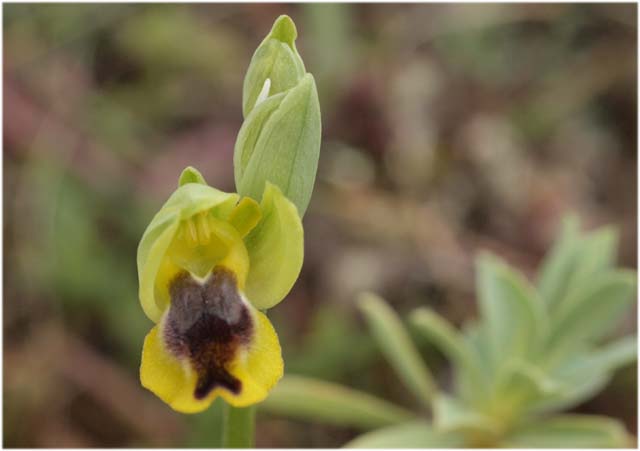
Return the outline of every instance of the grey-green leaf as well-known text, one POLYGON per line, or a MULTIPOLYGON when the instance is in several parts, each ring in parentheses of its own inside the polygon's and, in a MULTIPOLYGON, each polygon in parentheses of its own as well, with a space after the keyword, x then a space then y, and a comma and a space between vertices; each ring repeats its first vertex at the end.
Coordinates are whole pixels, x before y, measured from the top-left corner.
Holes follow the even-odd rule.
POLYGON ((555 376, 561 379, 567 379, 576 382, 579 378, 598 373, 605 373, 610 372, 625 365, 632 363, 637 358, 637 340, 635 336, 627 336, 604 346, 598 349, 573 358, 566 363, 555 372, 555 376))
POLYGON ((635 361, 637 357, 637 340, 635 336, 627 336, 597 350, 571 356, 557 368, 550 375, 563 389, 555 396, 535 404, 533 408, 538 411, 546 411, 570 408, 592 397, 609 381, 614 371, 635 361))
POLYGON ((577 217, 573 216, 569 216, 563 220, 562 230, 559 236, 556 240, 551 251, 547 254, 539 274, 538 287, 541 297, 550 308, 559 303, 565 294, 567 287, 567 282, 570 278, 577 260, 579 224, 577 217))
POLYGON ((428 308, 418 308, 412 312, 410 319, 411 322, 418 331, 422 333, 448 357, 456 367, 457 371, 457 376, 462 384, 465 393, 472 395, 475 390, 484 383, 484 376, 483 371, 476 361, 472 352, 461 334, 442 317, 428 308))
POLYGON ((576 260, 570 277, 565 281, 566 289, 565 294, 562 298, 557 300, 553 310, 555 317, 558 312, 565 311, 573 306, 574 302, 580 298, 575 295, 580 291, 582 287, 610 269, 615 259, 617 243, 617 234, 613 228, 609 227, 605 227, 591 233, 578 241, 578 248, 576 252, 576 260))
POLYGON ((266 79, 270 80, 269 96, 274 95, 292 88, 301 80, 305 73, 304 64, 296 49, 295 43, 297 32, 294 22, 287 15, 282 15, 275 21, 271 31, 255 51, 246 74, 243 87, 243 115, 246 119, 254 107, 257 99, 264 86, 266 79))
POLYGON ((367 394, 339 385, 301 376, 286 375, 276 386, 265 401, 260 405, 260 409, 273 413, 291 417, 365 430, 401 423, 409 420, 415 416, 409 411, 388 402, 367 394))
POLYGON ((438 432, 432 428, 430 424, 425 421, 416 421, 408 423, 389 427, 364 434, 358 437, 345 445, 348 448, 449 448, 456 448, 464 446, 464 439, 462 435, 455 433, 438 432))
POLYGON ((632 445, 631 439, 624 427, 620 422, 611 418, 585 415, 560 415, 549 419, 529 424, 511 434, 503 443, 503 447, 526 448, 613 448, 628 447, 632 445))
POLYGON ((633 294, 635 287, 636 277, 634 271, 622 270, 611 270, 607 273, 598 275, 598 277, 583 286, 581 291, 577 294, 581 299, 572 303, 571 308, 561 312, 554 321, 552 334, 548 338, 547 349, 552 350, 546 357, 547 362, 554 363, 560 361, 569 353, 591 343, 605 335, 616 325, 633 301, 633 294))
POLYGON ((477 286, 480 308, 484 324, 484 328, 489 337, 494 368, 499 363, 511 357, 525 356, 537 343, 538 338, 544 336, 547 323, 543 306, 534 288, 528 283, 524 277, 492 255, 484 253, 478 258, 477 269, 477 286))
POLYGON ((383 299, 373 293, 363 293, 358 300, 359 306, 364 315, 378 345, 383 353, 402 381, 416 396, 425 406, 430 406, 431 400, 435 390, 435 386, 431 373, 421 358, 414 344, 398 316, 383 299))

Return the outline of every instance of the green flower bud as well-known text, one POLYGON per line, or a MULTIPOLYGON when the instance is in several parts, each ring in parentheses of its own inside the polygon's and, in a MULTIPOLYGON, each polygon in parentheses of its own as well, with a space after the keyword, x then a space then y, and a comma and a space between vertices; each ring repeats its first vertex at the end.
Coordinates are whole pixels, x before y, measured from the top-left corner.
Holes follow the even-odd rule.
POLYGON ((305 212, 311 197, 317 169, 320 148, 321 130, 321 116, 317 90, 313 76, 304 72, 304 66, 295 48, 296 28, 289 17, 281 16, 276 21, 271 31, 255 53, 245 80, 244 100, 246 118, 239 132, 234 151, 234 174, 238 194, 260 201, 267 181, 278 186, 284 195, 295 204, 301 217, 305 212))
POLYGON ((243 115, 246 119, 256 105, 257 99, 268 79, 269 88, 271 95, 283 92, 295 86, 305 74, 305 68, 301 58, 296 49, 295 42, 297 35, 295 24, 288 16, 282 15, 275 22, 270 32, 256 50, 250 63, 243 85, 243 115))
POLYGON ((268 97, 253 110, 242 125, 235 146, 234 159, 235 179, 238 192, 241 196, 247 196, 260 201, 266 182, 270 182, 279 187, 285 196, 295 204, 301 217, 305 212, 311 197, 318 164, 321 134, 321 122, 319 102, 315 82, 311 74, 306 74, 296 86, 287 92, 268 97))

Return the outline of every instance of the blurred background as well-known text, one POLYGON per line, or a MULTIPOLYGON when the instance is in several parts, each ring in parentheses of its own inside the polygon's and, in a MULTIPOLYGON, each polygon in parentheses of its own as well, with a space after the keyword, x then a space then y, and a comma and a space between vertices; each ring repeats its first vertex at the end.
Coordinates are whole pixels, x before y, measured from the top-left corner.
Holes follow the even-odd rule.
MULTIPOLYGON (((531 277, 554 237, 562 215, 576 211, 587 228, 612 223, 621 233, 619 263, 636 268, 637 10, 633 4, 550 5, 218 4, 178 5, 124 4, 66 5, 4 4, 4 206, 4 378, 4 445, 10 447, 208 447, 219 430, 219 408, 195 416, 179 415, 139 385, 138 368, 143 338, 152 325, 137 302, 136 246, 148 222, 174 188, 185 165, 198 167, 212 186, 234 192, 232 161, 234 140, 241 124, 241 85, 252 54, 279 14, 288 13, 299 27, 298 49, 318 84, 323 120, 323 140, 316 188, 305 220, 306 252, 302 274, 287 300, 269 312, 281 339, 287 372, 338 382, 412 408, 417 402, 400 386, 388 383, 394 376, 369 336, 354 306, 354 296, 363 289, 379 292, 402 315, 418 305, 429 305, 457 325, 475 315, 473 256, 482 248, 498 253, 531 277)), ((356 435, 356 431, 291 420, 258 411, 257 445, 263 447, 337 447, 356 435)), ((605 391, 576 410, 621 418, 632 433, 637 433, 636 370, 632 367, 620 372, 605 391)), ((445 387, 449 375, 444 359, 426 344, 421 351, 445 387)), ((618 333, 635 331, 635 311, 618 333)))

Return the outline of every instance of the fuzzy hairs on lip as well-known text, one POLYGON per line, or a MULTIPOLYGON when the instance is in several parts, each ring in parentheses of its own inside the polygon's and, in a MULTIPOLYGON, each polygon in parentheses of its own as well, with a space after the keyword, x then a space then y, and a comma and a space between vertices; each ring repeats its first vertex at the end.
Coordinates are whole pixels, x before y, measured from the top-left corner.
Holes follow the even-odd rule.
POLYGON ((208 277, 201 282, 195 279, 187 271, 177 274, 170 284, 171 306, 164 326, 163 335, 167 347, 176 357, 189 360, 198 375, 194 396, 198 399, 204 399, 215 387, 222 387, 237 395, 241 389, 241 382, 229 373, 228 366, 233 360, 242 345, 249 344, 254 330, 251 315, 237 288, 236 276, 225 268, 218 266, 213 269, 208 277))

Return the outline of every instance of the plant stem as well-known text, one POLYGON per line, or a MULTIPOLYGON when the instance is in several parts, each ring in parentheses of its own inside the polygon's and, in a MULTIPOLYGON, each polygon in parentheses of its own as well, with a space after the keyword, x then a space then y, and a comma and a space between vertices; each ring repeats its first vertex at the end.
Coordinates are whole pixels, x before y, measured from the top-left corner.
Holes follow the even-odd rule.
POLYGON ((243 408, 238 408, 226 405, 223 423, 223 439, 222 448, 254 448, 255 411, 255 406, 243 408))

